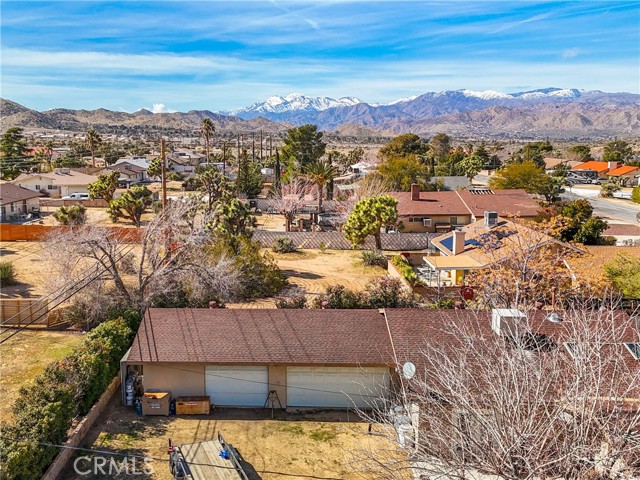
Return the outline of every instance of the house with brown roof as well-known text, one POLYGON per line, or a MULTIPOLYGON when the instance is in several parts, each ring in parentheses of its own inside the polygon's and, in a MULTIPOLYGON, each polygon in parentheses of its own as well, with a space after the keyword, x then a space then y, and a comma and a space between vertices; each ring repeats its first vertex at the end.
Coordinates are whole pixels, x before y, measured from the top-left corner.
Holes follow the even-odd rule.
POLYGON ((618 180, 622 186, 633 187, 637 186, 639 184, 640 176, 640 167, 636 166, 628 165, 624 165, 608 171, 606 174, 609 178, 614 178, 618 180))
POLYGON ((558 241, 545 233, 529 227, 522 223, 518 223, 499 217, 497 212, 486 211, 483 219, 432 239, 431 242, 437 253, 423 256, 424 266, 418 269, 421 278, 429 286, 446 286, 463 285, 466 273, 472 270, 483 269, 523 252, 548 246, 563 248, 579 253, 585 253, 575 247, 558 241))
POLYGON ((449 231, 456 227, 464 226, 483 218, 484 212, 489 210, 498 212, 500 216, 507 218, 517 217, 527 220, 533 220, 539 212, 539 206, 531 196, 523 190, 519 189, 505 190, 494 190, 486 188, 459 189, 454 191, 422 192, 417 184, 413 184, 410 192, 391 192, 387 194, 398 200, 398 216, 403 226, 403 232, 423 232, 440 233, 449 231))
POLYGON ((88 185, 98 180, 98 176, 83 173, 66 168, 56 168, 52 172, 44 173, 23 173, 11 182, 21 187, 37 192, 45 192, 50 196, 55 198, 64 196, 68 196, 74 193, 88 193, 88 185))
POLYGON ((39 212, 39 198, 43 195, 39 193, 7 182, 0 184, 0 222, 7 222, 22 217, 26 217, 30 214, 39 212))
MULTIPOLYGON (((470 325, 477 336, 509 334, 495 318, 499 311, 437 310, 432 309, 308 310, 272 309, 203 309, 149 308, 145 314, 131 348, 121 361, 123 385, 128 374, 135 371, 142 375, 144 391, 169 392, 172 397, 208 395, 213 406, 265 407, 271 392, 276 392, 282 408, 367 408, 397 391, 400 383, 399 373, 406 362, 413 362, 419 375, 425 374, 420 352, 428 342, 440 342, 454 353, 457 346, 468 349, 450 326, 458 324, 470 325)), ((567 339, 561 337, 562 328, 547 321, 546 313, 534 323, 523 314, 522 329, 532 329, 553 339, 559 344, 567 339)), ((638 343, 638 331, 630 327, 619 341, 634 345, 638 343)))

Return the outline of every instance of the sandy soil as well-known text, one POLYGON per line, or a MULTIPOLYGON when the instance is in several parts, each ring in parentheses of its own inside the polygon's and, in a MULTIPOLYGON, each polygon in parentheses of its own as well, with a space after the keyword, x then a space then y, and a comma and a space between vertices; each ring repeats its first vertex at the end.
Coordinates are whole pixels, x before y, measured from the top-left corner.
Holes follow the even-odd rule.
MULTIPOLYGON (((216 410, 209 416, 153 417, 137 417, 131 407, 121 407, 118 394, 86 438, 86 447, 102 450, 153 457, 153 475, 140 477, 161 480, 171 480, 171 476, 166 462, 168 438, 178 445, 213 439, 219 430, 227 442, 231 443, 263 480, 274 480, 284 478, 303 478, 308 475, 323 479, 359 479, 376 478, 354 458, 385 455, 385 450, 391 452, 395 448, 376 426, 373 430, 374 435, 367 435, 368 424, 361 422, 351 413, 348 418, 345 412, 325 412, 313 414, 287 414, 278 411, 273 421, 270 416, 271 412, 267 410, 241 409, 216 410), (287 477, 266 471, 287 473, 287 477)), ((63 478, 71 480, 86 480, 103 477, 82 476, 75 474, 70 467, 63 478)))
POLYGON ((45 262, 41 258, 43 246, 42 242, 0 242, 0 259, 4 262, 11 262, 14 266, 16 278, 20 283, 18 285, 3 287, 0 291, 0 298, 37 297, 44 294, 45 280, 50 273, 45 262))
MULTIPOLYGON (((8 420, 11 416, 10 406, 14 403, 20 387, 31 380, 53 361, 61 359, 70 354, 82 341, 83 335, 77 332, 29 331, 22 331, 8 340, 0 349, 0 391, 2 395, 4 409, 0 409, 0 420, 8 420)), ((1 335, 4 339, 15 330, 8 330, 1 335)))

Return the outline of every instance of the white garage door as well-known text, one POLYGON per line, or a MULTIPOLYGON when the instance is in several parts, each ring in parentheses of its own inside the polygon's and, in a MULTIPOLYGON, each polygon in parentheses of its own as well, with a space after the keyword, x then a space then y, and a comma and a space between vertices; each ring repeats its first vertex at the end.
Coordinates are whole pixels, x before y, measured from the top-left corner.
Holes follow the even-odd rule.
POLYGON ((214 405, 227 406, 263 406, 268 395, 268 368, 264 366, 206 366, 206 392, 214 405))
POLYGON ((365 408, 370 406, 379 397, 386 397, 390 384, 389 368, 379 367, 362 368, 358 367, 287 367, 287 405, 293 407, 320 407, 335 408, 356 406, 365 408))

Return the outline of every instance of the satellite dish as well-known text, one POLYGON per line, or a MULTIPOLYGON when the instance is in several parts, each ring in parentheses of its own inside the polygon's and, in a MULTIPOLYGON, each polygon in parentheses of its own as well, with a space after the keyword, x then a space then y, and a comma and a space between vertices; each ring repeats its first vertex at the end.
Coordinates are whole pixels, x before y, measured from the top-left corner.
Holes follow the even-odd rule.
POLYGON ((409 380, 413 378, 416 372, 416 367, 413 363, 409 362, 406 362, 403 366, 402 368, 402 372, 405 379, 409 380))

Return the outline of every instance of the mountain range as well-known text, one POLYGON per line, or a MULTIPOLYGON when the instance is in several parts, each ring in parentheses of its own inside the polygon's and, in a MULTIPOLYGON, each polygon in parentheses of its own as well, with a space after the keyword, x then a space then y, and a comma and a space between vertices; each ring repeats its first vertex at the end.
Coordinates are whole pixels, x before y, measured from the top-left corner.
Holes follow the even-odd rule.
POLYGON ((154 114, 147 110, 140 110, 134 113, 114 112, 102 108, 94 111, 61 109, 38 112, 7 100, 0 101, 0 111, 3 129, 14 126, 71 130, 83 130, 90 126, 105 127, 124 126, 146 128, 196 129, 203 118, 211 118, 220 131, 254 131, 281 132, 293 125, 312 123, 324 131, 356 132, 353 136, 392 135, 409 132, 426 135, 444 132, 457 137, 530 138, 554 138, 577 139, 640 136, 640 95, 629 93, 612 93, 574 89, 546 88, 537 90, 507 94, 491 90, 483 91, 463 90, 430 92, 414 97, 403 98, 386 104, 367 103, 355 97, 310 97, 297 93, 284 96, 272 96, 262 102, 232 111, 214 112, 207 110, 154 114))

